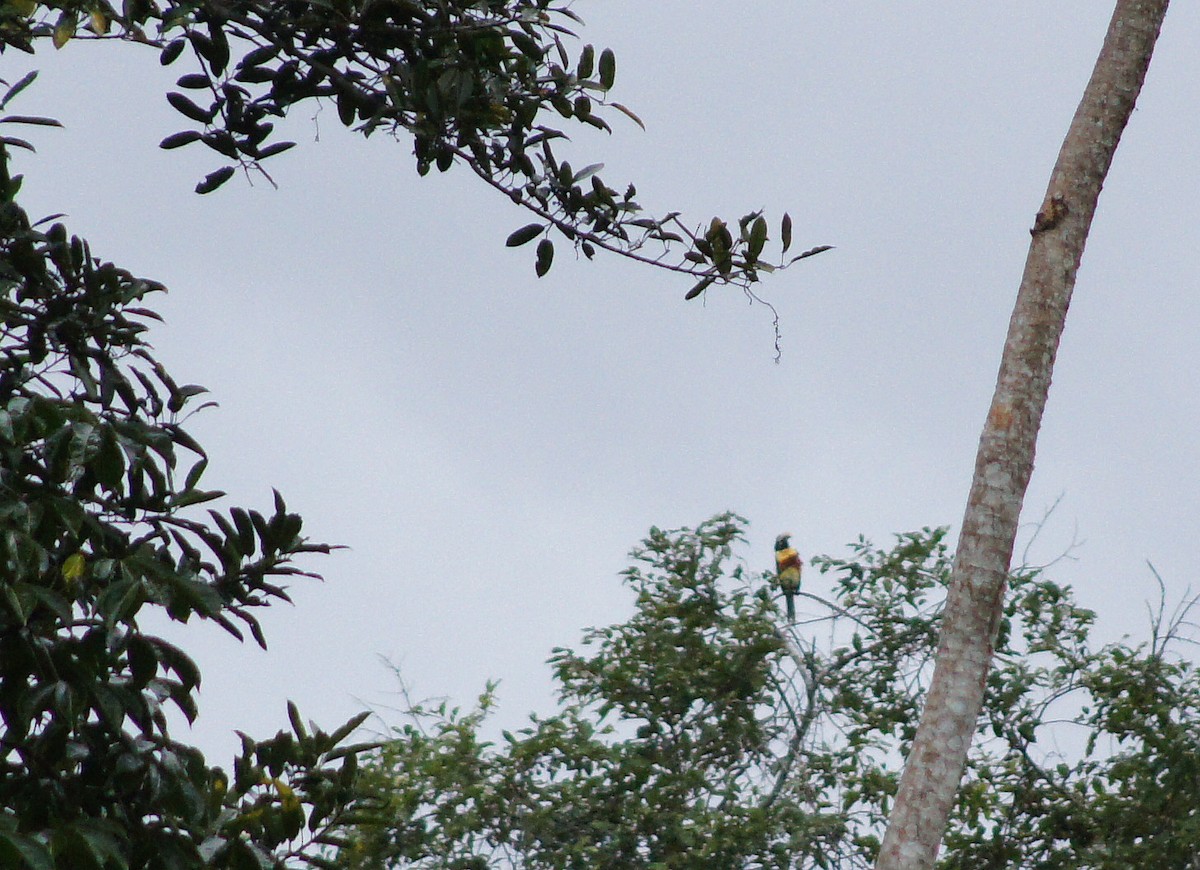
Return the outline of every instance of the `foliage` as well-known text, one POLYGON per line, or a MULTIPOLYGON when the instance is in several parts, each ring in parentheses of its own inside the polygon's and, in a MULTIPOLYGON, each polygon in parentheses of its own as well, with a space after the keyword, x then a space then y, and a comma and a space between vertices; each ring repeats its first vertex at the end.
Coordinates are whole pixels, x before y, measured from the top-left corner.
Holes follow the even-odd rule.
MULTIPOLYGON (((193 719, 200 671, 179 646, 141 630, 139 615, 157 609, 179 623, 203 618, 266 646, 254 609, 288 598, 282 580, 300 574, 293 557, 329 549, 301 537, 301 521, 276 493, 274 512, 203 509, 223 493, 200 488, 208 459, 183 426, 205 389, 175 381, 153 357, 143 335, 155 315, 144 302, 162 286, 93 257, 88 245, 50 217, 34 224, 17 202, 21 179, 8 172, 11 148, 33 148, 25 139, 0 136, 0 276, 3 316, 0 374, 0 686, 4 775, 0 788, 0 864, 33 867, 257 867, 293 861, 321 864, 320 843, 353 812, 356 747, 341 746, 355 723, 328 735, 306 726, 291 709, 292 731, 260 744, 247 738, 231 779, 167 733, 169 707, 193 719)), ((332 103, 341 123, 362 133, 411 136, 419 173, 460 162, 539 219, 508 236, 510 247, 536 242, 535 269, 540 277, 552 266, 554 229, 589 259, 602 248, 693 277, 692 297, 714 283, 746 287, 777 267, 763 259, 768 223, 758 212, 744 216, 733 230, 719 218, 691 231, 674 212, 659 220, 644 216, 631 184, 621 193, 602 182, 598 163, 576 171, 552 149, 565 135, 548 116, 607 131, 606 111, 637 116, 608 97, 617 73, 613 52, 584 46, 573 61, 563 44, 578 16, 548 1, 291 0, 265 4, 241 0, 130 0, 117 9, 105 0, 15 0, 0 8, 0 51, 112 38, 154 47, 162 64, 192 63, 166 99, 190 124, 160 143, 167 150, 201 142, 225 162, 196 186, 199 194, 214 191, 241 169, 266 173, 261 163, 293 146, 274 137, 274 122, 302 103, 332 103), (665 259, 672 244, 683 248, 674 263, 665 259)), ((779 230, 783 257, 791 243, 791 219, 785 215, 779 230)), ((3 124, 54 124, 46 119, 8 115, 3 124)), ((30 83, 30 75, 10 89, 0 108, 30 83)))
MULTIPOLYGON (((140 628, 143 614, 153 610, 183 624, 194 618, 213 621, 240 640, 246 632, 266 646, 254 609, 288 598, 281 581, 305 573, 293 565, 294 557, 330 550, 301 537, 301 522, 277 493, 272 514, 236 508, 203 516, 196 507, 223 494, 199 487, 208 460, 183 425, 203 387, 177 383, 154 358, 144 338, 148 322, 159 318, 143 302, 161 287, 93 256, 87 243, 50 218, 33 224, 17 200, 22 178, 9 173, 10 148, 29 144, 7 134, 0 139, 0 714, 0 866, 36 870, 279 866, 299 854, 350 806, 356 748, 340 746, 357 722, 330 735, 307 731, 257 744, 247 739, 232 781, 167 732, 168 707, 193 720, 201 672, 181 648, 140 628)), ((53 124, 45 119, 6 116, 0 123, 53 124)), ((10 89, 0 108, 30 82, 31 75, 10 89)))
POLYGON ((617 74, 614 52, 585 44, 573 58, 563 41, 581 21, 567 3, 537 0, 295 0, 268 4, 249 0, 133 0, 118 10, 103 0, 26 0, 7 5, 0 19, 0 44, 30 51, 41 40, 62 47, 75 38, 131 40, 159 47, 163 65, 189 57, 193 65, 166 99, 194 125, 162 140, 162 148, 179 148, 199 141, 226 161, 198 184, 197 192, 209 193, 231 178, 237 166, 262 171, 261 162, 292 147, 294 142, 274 140, 274 121, 297 105, 314 100, 334 104, 339 122, 368 136, 379 131, 412 139, 418 173, 463 163, 486 183, 535 215, 538 220, 512 232, 506 243, 515 247, 539 239, 534 264, 539 277, 548 271, 554 258, 553 228, 590 260, 600 248, 692 277, 691 299, 713 284, 736 284, 747 291, 764 274, 829 248, 823 245, 784 260, 791 243, 792 221, 786 214, 779 225, 780 259, 770 263, 764 256, 769 224, 759 211, 731 223, 716 217, 701 226, 688 225, 677 212, 650 218, 637 203, 635 186, 611 187, 601 179, 599 162, 577 169, 554 151, 566 136, 562 120, 608 132, 613 111, 642 124, 632 111, 609 98, 617 74))
MULTIPOLYGON (((411 705, 409 719, 364 765, 366 820, 341 833, 337 864, 344 868, 867 867, 873 863, 932 665, 950 563, 941 529, 904 534, 886 551, 859 540, 846 558, 820 557, 813 562, 833 586, 830 599, 802 591, 811 613, 799 625, 783 627, 769 574, 748 571, 733 558, 745 522, 727 513, 690 530, 651 531, 624 577, 635 597, 633 616, 623 623, 585 632, 582 652, 556 649, 551 660, 562 703, 558 713, 488 742, 491 687, 472 711, 411 705)), ((1187 612, 1155 619, 1150 643, 1091 646, 1088 636, 1095 616, 1035 568, 1014 572, 985 710, 940 866, 948 868, 1031 867, 1073 868, 1190 867, 1200 845, 1194 810, 1199 798, 1200 684, 1195 669, 1170 652, 1187 612)))

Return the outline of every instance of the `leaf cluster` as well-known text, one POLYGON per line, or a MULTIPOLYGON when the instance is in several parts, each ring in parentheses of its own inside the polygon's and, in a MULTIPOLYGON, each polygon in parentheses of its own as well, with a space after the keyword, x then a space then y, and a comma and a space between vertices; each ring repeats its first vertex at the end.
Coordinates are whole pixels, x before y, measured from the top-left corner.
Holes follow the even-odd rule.
MULTIPOLYGON (((484 738, 492 690, 470 712, 413 706, 408 721, 365 765, 365 820, 344 833, 336 861, 341 867, 646 867, 871 867, 931 673, 950 565, 943 528, 903 534, 886 550, 859 539, 845 556, 813 559, 833 591, 829 598, 801 590, 802 620, 785 626, 777 607, 773 572, 752 573, 735 560, 745 522, 728 513, 692 529, 650 531, 623 577, 634 597, 634 613, 626 622, 585 632, 581 651, 556 649, 550 661, 560 693, 559 711, 493 743, 484 738)), ((1189 868, 1200 843, 1193 817, 1200 790, 1196 748, 1200 734, 1200 684, 1192 667, 1169 650, 1186 625, 1187 608, 1155 620, 1149 644, 1090 647, 1093 613, 1076 604, 1070 589, 1025 568, 1014 573, 978 735, 941 861, 941 867, 1118 868, 1158 863, 1189 868)))
POLYGON ((263 172, 262 162, 295 146, 275 136, 275 122, 301 103, 331 104, 340 123, 366 136, 379 132, 411 140, 418 173, 464 164, 487 184, 538 217, 507 238, 514 248, 540 236, 534 263, 539 277, 552 268, 555 232, 590 260, 601 249, 692 277, 691 299, 712 285, 732 284, 747 290, 764 274, 829 248, 821 245, 787 259, 793 223, 785 214, 779 228, 780 258, 767 259, 768 222, 756 211, 733 223, 717 218, 697 227, 673 212, 657 218, 642 211, 633 184, 611 186, 601 179, 601 162, 577 169, 555 149, 570 137, 563 122, 608 133, 613 112, 643 124, 630 109, 610 99, 617 68, 614 52, 587 44, 573 54, 567 47, 581 21, 569 4, 547 0, 294 0, 268 4, 250 0, 133 0, 116 9, 103 0, 32 0, 9 6, 0 26, 0 44, 30 51, 42 39, 61 47, 74 38, 120 38, 154 45, 164 65, 191 61, 167 99, 192 125, 163 139, 162 148, 174 149, 200 142, 225 162, 196 185, 197 193, 210 193, 232 178, 237 167, 263 172))
MULTIPOLYGON (((297 556, 330 550, 301 536, 302 521, 276 492, 273 512, 199 510, 223 493, 200 487, 208 459, 183 426, 204 388, 176 382, 154 357, 145 339, 148 323, 158 319, 144 300, 164 288, 101 259, 53 217, 33 223, 17 200, 22 179, 10 173, 10 147, 29 147, 23 139, 0 138, 0 843, 0 866, 35 870, 283 866, 277 846, 296 835, 291 824, 300 806, 311 808, 307 824, 320 826, 343 801, 354 767, 334 750, 346 733, 283 745, 241 768, 232 787, 220 786, 199 751, 171 739, 166 712, 171 706, 193 721, 201 673, 182 648, 142 630, 138 620, 150 608, 176 621, 209 620, 240 640, 247 634, 266 646, 255 609, 288 598, 283 581, 306 573, 292 563, 297 556), (282 828, 265 809, 258 827, 241 826, 247 802, 259 804, 283 803, 282 828), (271 774, 272 799, 255 796, 260 768, 271 774), (287 772, 300 780, 284 792, 287 772)), ((50 123, 44 120, 5 115, 0 124, 50 123)), ((15 84, 0 101, 1 110, 31 79, 15 84)))

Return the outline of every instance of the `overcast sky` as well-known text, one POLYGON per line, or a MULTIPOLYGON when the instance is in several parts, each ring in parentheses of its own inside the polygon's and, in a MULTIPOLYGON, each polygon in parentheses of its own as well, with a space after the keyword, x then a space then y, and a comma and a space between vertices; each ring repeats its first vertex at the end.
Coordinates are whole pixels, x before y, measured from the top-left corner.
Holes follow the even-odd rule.
MULTIPOLYGON (((205 484, 229 491, 232 503, 269 510, 273 485, 303 517, 309 537, 350 547, 308 565, 327 579, 293 585, 296 604, 266 614, 268 654, 200 625, 171 632, 202 665, 201 719, 189 738, 223 764, 235 748, 234 728, 263 737, 286 725, 285 699, 330 729, 363 707, 395 704, 394 661, 419 697, 444 695, 468 705, 489 678, 501 680, 499 722, 509 728, 550 705, 549 650, 631 612, 617 573, 649 526, 690 526, 729 508, 751 520, 749 566, 768 568, 775 534, 791 530, 803 555, 840 552, 861 533, 885 546, 895 532, 959 522, 1033 219, 1059 146, 1091 69, 1112 9, 1093 0, 991 4, 758 2, 719 8, 680 0, 577 2, 585 41, 617 51, 616 98, 647 121, 647 133, 614 115, 614 136, 580 139, 573 164, 604 161, 609 185, 635 181, 644 207, 681 211, 697 225, 763 208, 774 225, 785 209, 794 217, 796 246, 837 245, 761 286, 782 317, 783 359, 775 364, 770 312, 728 289, 685 304, 689 282, 609 257, 576 263, 564 244, 548 277, 535 279, 531 249, 505 249, 504 238, 529 218, 464 171, 418 179, 407 140, 361 139, 341 128, 332 109, 302 108, 288 127, 301 146, 267 164, 280 189, 238 178, 206 198, 190 191, 219 162, 207 150, 158 151, 159 139, 187 125, 162 98, 181 69, 163 71, 149 48, 75 43, 29 60, 11 52, 0 58, 0 75, 12 82, 32 64, 43 72, 12 110, 59 117, 67 129, 35 131, 38 154, 18 157, 30 213, 62 212, 99 255, 172 288, 153 303, 169 320, 150 337, 176 380, 207 385, 221 406, 195 417, 191 430, 212 457, 205 484)), ((1157 597, 1150 559, 1176 601, 1193 586, 1200 513, 1197 239, 1200 8, 1180 2, 1171 9, 1140 103, 1118 152, 1085 254, 1040 441, 1025 517, 1033 521, 1063 496, 1031 559, 1050 560, 1077 538, 1084 542, 1054 573, 1100 614, 1105 638, 1145 630, 1144 600, 1157 597)))

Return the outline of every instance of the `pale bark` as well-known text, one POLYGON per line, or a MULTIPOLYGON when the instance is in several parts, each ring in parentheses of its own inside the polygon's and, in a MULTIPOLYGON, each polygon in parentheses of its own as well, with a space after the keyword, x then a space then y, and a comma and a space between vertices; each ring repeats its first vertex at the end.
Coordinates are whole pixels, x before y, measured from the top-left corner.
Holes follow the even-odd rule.
POLYGON ((878 870, 925 870, 933 867, 963 771, 981 705, 998 625, 1021 507, 1033 466, 1036 440, 1051 380, 1053 366, 1077 272, 1101 187, 1142 85, 1169 0, 1118 0, 1099 58, 1063 144, 1033 229, 1030 248, 1003 352, 993 400, 985 422, 955 558, 933 679, 915 740, 906 763, 877 865, 878 870))

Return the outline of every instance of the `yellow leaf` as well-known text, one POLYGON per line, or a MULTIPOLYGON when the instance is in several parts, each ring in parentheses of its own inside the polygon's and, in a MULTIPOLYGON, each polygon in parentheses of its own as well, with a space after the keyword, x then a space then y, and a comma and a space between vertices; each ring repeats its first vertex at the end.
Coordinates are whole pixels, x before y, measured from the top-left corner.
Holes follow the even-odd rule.
POLYGON ((90 14, 91 27, 94 32, 98 34, 103 35, 107 33, 109 28, 109 21, 102 11, 98 10, 93 10, 90 14))
POLYGON ((62 576, 69 586, 82 577, 86 567, 86 560, 82 553, 77 552, 66 559, 61 569, 62 576))
POLYGON ((74 36, 75 28, 74 24, 70 22, 62 22, 56 26, 53 32, 52 42, 56 49, 61 49, 74 36))
POLYGON ((284 810, 294 810, 300 808, 300 801, 290 787, 277 778, 273 778, 271 782, 280 796, 282 805, 284 810))

